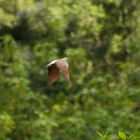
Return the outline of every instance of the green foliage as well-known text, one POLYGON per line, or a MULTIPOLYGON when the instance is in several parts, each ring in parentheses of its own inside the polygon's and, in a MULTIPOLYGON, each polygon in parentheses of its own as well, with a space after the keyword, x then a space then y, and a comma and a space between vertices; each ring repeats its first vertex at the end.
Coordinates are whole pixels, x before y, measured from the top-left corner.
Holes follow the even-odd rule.
POLYGON ((6 138, 5 136, 10 133, 11 133, 11 132, 14 127, 14 122, 11 117, 11 116, 5 113, 2 113, 0 116, 0 131, 1 129, 0 134, 0 139, 3 140, 6 138))
POLYGON ((108 140, 108 136, 106 132, 106 134, 103 134, 97 131, 97 133, 100 137, 102 140, 108 140))
POLYGON ((140 138, 140 105, 139 101, 140 97, 140 70, 139 66, 140 50, 139 44, 140 36, 140 25, 139 21, 140 9, 140 0, 135 0, 131 1, 127 0, 75 0, 20 0, 1 0, 0 3, 0 140, 91 140, 116 140, 120 139, 125 140, 135 140, 140 138), (60 76, 56 83, 52 85, 47 84, 47 71, 41 68, 54 59, 63 57, 65 56, 69 57, 70 71, 70 81, 66 82, 60 76))
POLYGON ((119 130, 118 135, 122 140, 126 140, 126 136, 121 130, 120 132, 119 130))

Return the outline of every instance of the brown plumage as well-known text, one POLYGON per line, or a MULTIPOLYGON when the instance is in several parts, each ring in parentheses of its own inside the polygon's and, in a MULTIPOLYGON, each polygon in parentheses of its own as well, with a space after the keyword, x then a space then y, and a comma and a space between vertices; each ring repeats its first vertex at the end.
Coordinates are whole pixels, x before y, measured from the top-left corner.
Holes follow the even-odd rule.
POLYGON ((65 58, 55 60, 50 63, 44 67, 47 68, 48 68, 48 83, 50 84, 54 83, 57 79, 60 71, 61 73, 64 77, 65 80, 69 80, 69 65, 67 61, 68 60, 67 57, 63 57, 65 58))

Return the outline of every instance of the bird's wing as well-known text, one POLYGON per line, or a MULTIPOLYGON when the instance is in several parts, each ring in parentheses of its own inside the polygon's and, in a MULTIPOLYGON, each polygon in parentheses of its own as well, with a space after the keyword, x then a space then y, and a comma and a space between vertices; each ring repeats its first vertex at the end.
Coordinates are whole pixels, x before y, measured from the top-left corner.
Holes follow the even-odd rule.
POLYGON ((48 80, 49 84, 50 84, 54 83, 57 79, 59 74, 59 70, 55 64, 48 66, 48 80))
POLYGON ((63 61, 58 61, 57 60, 56 65, 61 73, 62 73, 65 79, 65 80, 69 80, 69 63, 68 65, 67 61, 65 61, 61 60, 63 61))

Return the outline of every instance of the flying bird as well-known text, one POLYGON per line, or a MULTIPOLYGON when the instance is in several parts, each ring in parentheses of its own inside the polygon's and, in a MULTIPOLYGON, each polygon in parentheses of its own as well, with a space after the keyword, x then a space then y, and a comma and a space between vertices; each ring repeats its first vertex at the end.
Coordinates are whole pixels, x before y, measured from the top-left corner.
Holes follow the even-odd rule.
POLYGON ((53 84, 57 79, 60 72, 62 74, 65 80, 69 80, 69 69, 68 58, 66 57, 63 58, 54 60, 44 67, 45 68, 49 69, 48 70, 48 82, 49 84, 53 84))

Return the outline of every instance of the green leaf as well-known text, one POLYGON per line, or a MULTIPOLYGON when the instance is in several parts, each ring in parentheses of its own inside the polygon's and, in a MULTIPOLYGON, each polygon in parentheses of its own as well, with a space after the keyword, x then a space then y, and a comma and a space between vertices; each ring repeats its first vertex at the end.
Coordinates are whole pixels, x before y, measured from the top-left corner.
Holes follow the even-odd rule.
POLYGON ((104 138, 104 135, 102 134, 98 131, 97 130, 97 134, 102 138, 104 138))
POLYGON ((125 132, 124 134, 121 130, 120 132, 119 130, 118 135, 122 140, 126 140, 126 137, 125 132))

